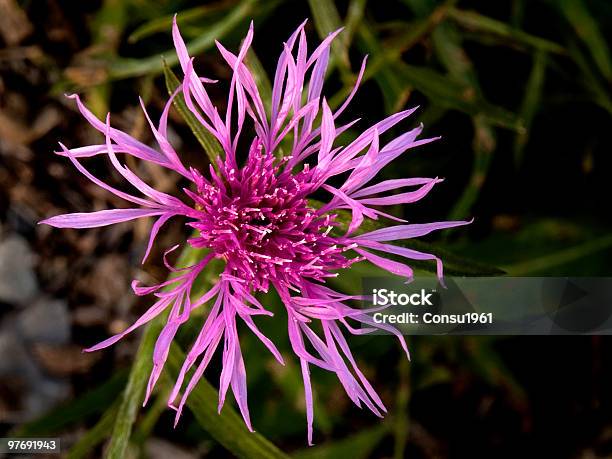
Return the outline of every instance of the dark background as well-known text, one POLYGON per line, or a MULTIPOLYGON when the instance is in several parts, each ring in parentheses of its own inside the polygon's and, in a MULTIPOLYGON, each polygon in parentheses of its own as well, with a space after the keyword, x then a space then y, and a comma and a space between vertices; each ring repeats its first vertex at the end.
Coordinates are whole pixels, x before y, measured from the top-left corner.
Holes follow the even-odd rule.
MULTIPOLYGON (((394 134, 424 122, 424 136, 443 136, 439 142, 411 151, 384 172, 387 177, 442 176, 446 181, 420 203, 395 210, 414 222, 475 217, 473 225, 427 239, 436 246, 517 276, 611 276, 610 200, 612 68, 608 46, 612 29, 612 3, 602 0, 520 0, 440 2, 435 0, 357 1, 345 2, 255 1, 243 18, 218 39, 235 51, 252 17, 255 23, 254 50, 267 73, 272 75, 282 43, 304 18, 311 17, 307 29, 311 49, 334 17, 348 26, 334 50, 335 65, 324 88, 330 101, 352 83, 363 54, 369 54, 368 76, 345 119, 361 117, 361 129, 392 112, 418 104, 422 108, 394 134)), ((159 254, 185 237, 186 228, 172 224, 159 238, 156 251, 144 267, 139 264, 147 239, 146 221, 93 230, 55 230, 35 223, 57 213, 97 210, 122 204, 78 174, 66 159, 53 155, 58 140, 75 147, 100 141, 63 93, 79 92, 99 118, 111 111, 113 125, 146 142, 153 140, 137 102, 140 94, 157 117, 167 96, 159 56, 173 56, 169 22, 176 11, 186 41, 199 40, 245 5, 234 1, 217 2, 116 0, 82 2, 1 0, 0 5, 0 323, 0 429, 8 435, 61 436, 64 450, 76 443, 120 394, 138 341, 138 333, 99 353, 83 354, 81 349, 125 328, 147 304, 148 299, 136 299, 129 290, 130 279, 161 280, 166 276, 159 254)), ((590 457, 612 456, 611 343, 607 337, 421 337, 408 339, 414 361, 407 365, 391 337, 352 338, 353 350, 390 411, 384 422, 352 406, 334 376, 314 369, 313 382, 318 400, 315 415, 315 448, 296 453, 302 457, 590 457)), ((280 370, 250 337, 244 336, 251 410, 256 429, 289 453, 305 448, 305 418, 301 380, 295 360, 280 370)), ((221 457, 228 454, 187 413, 175 431, 161 401, 141 411, 130 446, 133 457, 221 457)), ((181 117, 172 113, 171 139, 188 163, 204 169, 207 160, 181 117)), ((226 82, 230 75, 213 46, 201 46, 196 60, 199 73, 226 82)), ((151 165, 131 164, 143 177, 162 191, 180 191, 180 178, 151 165)), ((102 158, 87 163, 98 176, 119 185, 102 158)), ((283 318, 268 331, 290 356, 283 318)), ((105 434, 87 452, 92 458, 103 455, 105 434)), ((223 111, 226 86, 222 82, 213 96, 223 111)))

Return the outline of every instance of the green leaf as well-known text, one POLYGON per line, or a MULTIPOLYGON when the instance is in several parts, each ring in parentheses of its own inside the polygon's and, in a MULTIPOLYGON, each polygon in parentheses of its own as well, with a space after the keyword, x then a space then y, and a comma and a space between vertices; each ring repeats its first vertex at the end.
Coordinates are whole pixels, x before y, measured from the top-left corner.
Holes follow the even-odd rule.
POLYGON ((111 432, 118 412, 119 402, 115 401, 109 410, 107 410, 93 428, 89 430, 72 446, 67 455, 67 459, 78 459, 90 456, 93 449, 103 442, 108 437, 111 432))
POLYGON ((433 33, 446 23, 447 12, 458 0, 446 0, 439 4, 435 1, 429 0, 403 0, 414 12, 418 19, 409 23, 399 22, 395 26, 397 33, 382 46, 384 53, 392 60, 399 60, 403 54, 419 42, 427 38, 429 34, 433 33))
MULTIPOLYGON (((358 29, 358 43, 361 49, 373 56, 369 63, 363 78, 362 84, 374 77, 383 94, 385 110, 388 113, 396 111, 402 108, 406 101, 412 88, 391 68, 390 63, 395 62, 399 59, 400 54, 389 52, 382 48, 378 40, 374 35, 370 26, 362 22, 362 24, 358 29)), ((344 97, 350 93, 350 87, 346 87, 344 97)), ((333 102, 339 104, 339 100, 335 96, 333 102)))
POLYGON ((554 267, 566 264, 574 261, 602 251, 612 247, 612 235, 606 235, 572 247, 525 261, 503 267, 510 275, 517 276, 523 276, 541 272, 543 273, 554 267))
POLYGON ((540 107, 541 100, 547 62, 547 54, 539 49, 534 53, 532 68, 526 85, 523 99, 519 113, 525 125, 525 131, 516 134, 514 145, 514 157, 515 163, 518 167, 522 163, 524 150, 527 143, 531 126, 534 118, 540 107))
POLYGON ((356 31, 364 16, 367 0, 352 0, 349 5, 345 22, 345 30, 342 32, 345 36, 345 42, 348 49, 351 45, 352 39, 356 31))
MULTIPOLYGON (((474 87, 456 78, 442 74, 427 67, 417 66, 406 64, 394 53, 388 54, 380 49, 378 42, 372 33, 372 27, 364 22, 359 30, 360 44, 364 50, 378 57, 367 71, 364 80, 381 73, 385 80, 378 81, 384 94, 388 87, 392 92, 384 97, 392 103, 404 97, 405 91, 412 87, 423 93, 432 103, 439 106, 458 110, 473 116, 480 115, 482 119, 494 125, 518 131, 522 129, 522 125, 516 114, 488 102, 484 98, 474 87)), ((387 102, 387 109, 391 108, 387 102)))
MULTIPOLYGON (((249 432, 245 425, 243 420, 233 408, 227 403, 220 414, 217 413, 218 399, 218 391, 203 377, 191 393, 187 401, 187 405, 191 410, 200 426, 231 453, 240 458, 256 459, 261 458, 279 459, 288 457, 267 439, 257 432, 249 432)), ((167 372, 166 377, 172 380, 179 374, 186 354, 173 342, 166 364, 167 372)))
MULTIPOLYGON (((219 142, 211 133, 206 130, 187 106, 182 92, 179 92, 174 99, 173 104, 181 116, 189 126, 192 132, 203 148, 207 155, 211 164, 217 168, 217 163, 216 159, 223 156, 224 152, 219 142)), ((165 61, 163 67, 167 91, 171 96, 180 84, 180 82, 165 61)))
MULTIPOLYGON (((474 155, 471 175, 466 187, 449 215, 450 220, 469 218, 471 209, 477 200, 488 173, 495 151, 496 143, 496 133, 484 116, 476 115, 471 118, 474 126, 473 149, 474 155)), ((471 88, 479 99, 483 99, 477 73, 469 57, 463 48, 461 36, 455 24, 446 22, 439 25, 432 33, 436 54, 451 76, 471 88)), ((452 234, 452 231, 446 231, 445 235, 452 234)), ((523 132, 522 128, 518 132, 523 132)))
POLYGON ((125 457, 134 422, 141 407, 146 387, 152 367, 152 354, 157 337, 162 329, 161 317, 156 317, 146 328, 143 335, 130 372, 127 385, 124 391, 114 424, 111 439, 105 457, 109 459, 121 459, 125 457))
MULTIPOLYGON (((158 17, 136 28, 128 37, 128 42, 132 44, 137 42, 156 33, 167 33, 170 29, 172 25, 174 14, 166 16, 158 17)), ((203 5, 181 11, 180 16, 182 23, 205 20, 209 15, 225 11, 235 6, 235 2, 224 1, 208 5, 203 5)))
POLYGON ((481 33, 494 35, 504 39, 511 43, 531 47, 552 53, 559 54, 566 54, 565 49, 560 45, 551 41, 529 34, 513 27, 505 23, 480 14, 474 11, 466 11, 455 8, 451 8, 448 13, 449 17, 453 19, 458 24, 465 29, 481 33))
POLYGON ((521 120, 513 113, 501 107, 492 104, 488 102, 470 86, 428 68, 400 63, 396 63, 394 68, 401 78, 408 82, 428 97, 432 102, 445 107, 458 110, 473 116, 479 115, 486 121, 494 125, 517 131, 524 129, 521 120))
MULTIPOLYGON (((343 26, 340 16, 333 1, 325 0, 309 0, 310 9, 314 20, 315 27, 320 38, 323 39, 329 34, 337 30, 343 26)), ((333 42, 331 48, 334 62, 329 65, 333 67, 334 64, 339 64, 344 71, 350 71, 350 62, 348 56, 348 36, 342 33, 333 42)))
POLYGON ((137 429, 133 436, 134 442, 138 444, 142 448, 146 440, 151 434, 157 422, 162 414, 167 411, 167 400, 170 392, 166 384, 155 396, 155 399, 142 419, 138 424, 137 429))
POLYGON ((363 459, 368 458, 389 430, 386 423, 379 423, 373 427, 363 430, 356 434, 335 442, 312 447, 298 451, 292 454, 293 459, 333 459, 340 458, 363 459))
MULTIPOLYGON (((219 21, 208 28, 205 33, 201 34, 199 37, 187 44, 190 55, 195 55, 213 46, 215 41, 221 39, 237 26, 251 16, 254 12, 254 7, 256 3, 254 0, 245 0, 241 2, 219 21)), ((157 74, 164 70, 159 58, 160 54, 167 56, 166 61, 168 66, 172 67, 178 63, 178 58, 173 48, 164 53, 156 53, 155 55, 142 59, 119 58, 114 60, 109 64, 108 71, 108 78, 114 80, 127 78, 149 74, 157 74)))
POLYGON ((588 48, 594 60, 604 77, 608 80, 612 80, 612 63, 610 58, 610 54, 605 37, 602 34, 595 19, 591 14, 582 0, 560 0, 557 4, 561 12, 574 29, 576 33, 588 48))
POLYGON ((401 358, 398 365, 399 381, 396 396, 396 405, 394 408, 393 431, 395 439, 394 444, 394 459, 401 459, 405 457, 405 451, 408 440, 410 421, 409 405, 411 397, 412 384, 411 377, 411 367, 407 359, 401 358))
POLYGON ((473 145, 474 155, 472 171, 467 186, 454 206, 449 215, 449 220, 456 220, 469 218, 471 210, 480 195, 480 191, 486 180, 490 165, 491 165, 496 145, 496 137, 495 132, 488 123, 479 116, 473 117, 474 133, 473 145))
POLYGON ((582 83, 586 91, 591 95, 593 102, 597 104, 612 114, 612 99, 607 88, 602 82, 600 76, 596 75, 588 61, 579 48, 577 43, 570 40, 569 49, 570 54, 579 68, 582 74, 582 83))

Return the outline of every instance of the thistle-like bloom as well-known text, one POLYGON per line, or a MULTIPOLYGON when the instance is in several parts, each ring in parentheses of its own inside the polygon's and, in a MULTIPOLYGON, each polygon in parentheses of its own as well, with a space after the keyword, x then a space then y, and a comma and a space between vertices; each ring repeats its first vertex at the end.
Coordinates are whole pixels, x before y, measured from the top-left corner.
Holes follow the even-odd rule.
POLYGON ((210 304, 205 323, 187 355, 168 402, 179 418, 187 397, 202 376, 218 346, 223 341, 219 396, 220 411, 230 386, 248 428, 252 430, 247 403, 246 373, 236 323, 242 320, 282 365, 283 359, 276 346, 255 326, 254 315, 273 315, 254 296, 273 287, 285 305, 290 343, 301 364, 305 393, 309 440, 312 444, 313 399, 309 371, 310 364, 336 373, 350 399, 381 417, 386 410, 378 395, 357 366, 341 328, 352 334, 363 334, 381 328, 396 334, 407 354, 405 340, 394 328, 373 322, 367 311, 347 305, 355 297, 336 292, 326 285, 326 279, 364 259, 391 273, 410 279, 413 275, 412 268, 396 259, 435 260, 440 279, 443 265, 436 256, 395 245, 390 242, 422 236, 436 230, 462 225, 468 222, 409 224, 380 210, 386 206, 411 203, 422 199, 440 180, 436 178, 404 178, 371 183, 380 170, 408 150, 436 139, 416 140, 423 127, 417 127, 381 146, 380 136, 412 114, 414 109, 399 112, 369 127, 347 146, 338 145, 337 137, 357 122, 338 123, 354 95, 365 70, 365 58, 352 92, 335 112, 321 95, 332 41, 340 31, 330 34, 309 56, 303 24, 289 37, 279 57, 270 101, 263 101, 255 79, 244 60, 253 38, 252 23, 237 56, 217 43, 218 50, 233 71, 225 114, 222 118, 205 89, 215 81, 198 76, 175 21, 172 35, 184 78, 166 106, 156 127, 142 106, 159 148, 155 149, 110 126, 109 117, 102 123, 73 95, 79 110, 90 124, 106 136, 103 144, 70 149, 62 146, 60 154, 68 157, 79 171, 97 185, 135 205, 131 208, 60 215, 42 222, 60 228, 93 228, 146 217, 156 217, 145 255, 145 260, 161 227, 174 216, 183 217, 196 233, 186 244, 206 250, 206 255, 194 265, 178 269, 166 264, 176 275, 170 280, 147 288, 132 282, 136 295, 155 294, 157 301, 131 327, 86 351, 103 349, 164 312, 168 319, 155 344, 152 369, 145 398, 149 397, 164 365, 174 336, 196 308, 210 304), (208 172, 185 166, 167 138, 167 118, 173 100, 180 90, 191 113, 220 144, 225 155, 208 172), (117 154, 125 154, 166 167, 182 175, 190 184, 181 199, 153 189, 121 162, 117 154), (143 197, 121 191, 97 179, 82 165, 80 159, 105 154, 113 166, 143 197), (226 263, 217 283, 200 297, 192 295, 193 282, 214 257, 226 263), (400 223, 370 232, 358 231, 364 219, 390 219, 400 223), (350 211, 351 223, 342 230, 337 213, 350 211), (245 139, 243 127, 249 118, 254 128, 254 138, 245 139), (311 198, 314 192, 329 196, 328 203, 315 205, 311 198), (279 144, 284 140, 292 146, 284 156, 279 155, 279 144), (245 158, 240 158, 237 150, 251 144, 245 158), (195 367, 192 377, 184 388, 187 373, 195 367), (318 321, 322 336, 313 331, 318 321), (408 191, 388 194, 407 187, 408 191))

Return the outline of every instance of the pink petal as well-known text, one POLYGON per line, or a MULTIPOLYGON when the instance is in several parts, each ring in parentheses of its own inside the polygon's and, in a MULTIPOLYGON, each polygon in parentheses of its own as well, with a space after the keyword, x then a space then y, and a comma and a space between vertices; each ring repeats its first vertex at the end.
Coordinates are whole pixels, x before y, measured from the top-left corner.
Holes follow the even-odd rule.
POLYGON ((83 213, 72 213, 60 215, 43 220, 38 224, 46 224, 58 228, 74 228, 76 229, 100 227, 141 218, 146 217, 161 215, 166 211, 159 209, 108 209, 99 211, 83 213))

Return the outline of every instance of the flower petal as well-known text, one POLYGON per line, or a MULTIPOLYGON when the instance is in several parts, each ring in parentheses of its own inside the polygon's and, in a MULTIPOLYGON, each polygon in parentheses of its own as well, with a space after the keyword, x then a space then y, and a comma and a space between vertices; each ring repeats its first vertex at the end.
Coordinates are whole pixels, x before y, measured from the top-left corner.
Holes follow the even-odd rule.
POLYGON ((46 224, 58 228, 74 228, 79 229, 100 227, 145 217, 156 216, 164 214, 166 210, 156 209, 109 209, 99 211, 83 213, 72 213, 60 215, 43 220, 38 224, 46 224))

